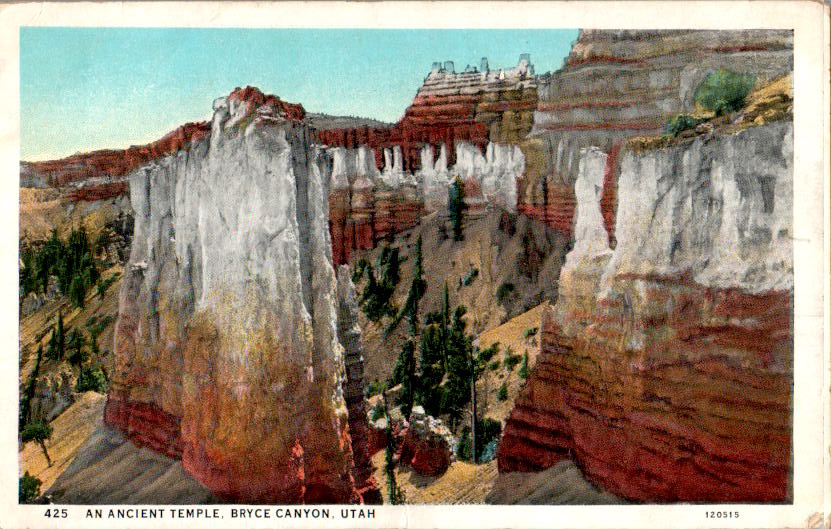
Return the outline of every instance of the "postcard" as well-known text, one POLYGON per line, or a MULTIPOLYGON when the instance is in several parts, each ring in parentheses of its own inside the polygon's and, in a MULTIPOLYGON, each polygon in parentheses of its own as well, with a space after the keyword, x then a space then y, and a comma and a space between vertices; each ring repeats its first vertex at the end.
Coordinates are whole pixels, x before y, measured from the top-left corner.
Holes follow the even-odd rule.
POLYGON ((104 3, 0 6, 4 227, 4 346, 18 349, 17 364, 7 354, 2 461, 2 527, 828 527, 829 519, 828 205, 829 185, 828 7, 815 2, 104 3))

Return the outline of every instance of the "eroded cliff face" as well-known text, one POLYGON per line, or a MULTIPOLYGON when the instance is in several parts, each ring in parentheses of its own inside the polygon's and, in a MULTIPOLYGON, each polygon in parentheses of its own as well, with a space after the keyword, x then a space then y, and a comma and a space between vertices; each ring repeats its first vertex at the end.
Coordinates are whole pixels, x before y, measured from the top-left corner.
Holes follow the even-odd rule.
POLYGON ((716 132, 655 149, 624 148, 621 158, 614 248, 610 247, 602 213, 604 153, 597 149, 581 150, 576 183, 577 211, 574 227, 575 244, 561 271, 557 304, 543 313, 541 353, 507 423, 499 452, 499 472, 541 470, 565 458, 573 458, 592 482, 617 496, 640 501, 788 501, 792 496, 791 461, 793 332, 792 321, 793 272, 792 241, 793 126, 791 121, 780 121, 731 133, 716 132))
POLYGON ((759 85, 793 70, 792 31, 751 30, 747 31, 634 31, 582 30, 561 71, 540 76, 537 81, 538 103, 529 137, 519 144, 528 160, 525 175, 518 185, 518 210, 570 235, 576 202, 573 188, 577 176, 580 150, 594 145, 609 155, 601 207, 608 231, 613 236, 616 201, 614 193, 617 167, 617 154, 623 141, 632 136, 657 133, 676 114, 694 110, 693 93, 708 72, 722 68, 755 74, 759 85))
POLYGON ((328 189, 331 163, 327 156, 312 146, 312 134, 295 109, 272 97, 235 97, 236 92, 215 102, 210 136, 131 174, 130 195, 135 215, 135 230, 130 259, 123 281, 116 332, 116 363, 104 421, 124 431, 134 442, 182 459, 184 468, 220 497, 249 502, 359 502, 351 472, 353 466, 342 383, 344 376, 343 349, 337 335, 337 293, 328 228, 328 189))

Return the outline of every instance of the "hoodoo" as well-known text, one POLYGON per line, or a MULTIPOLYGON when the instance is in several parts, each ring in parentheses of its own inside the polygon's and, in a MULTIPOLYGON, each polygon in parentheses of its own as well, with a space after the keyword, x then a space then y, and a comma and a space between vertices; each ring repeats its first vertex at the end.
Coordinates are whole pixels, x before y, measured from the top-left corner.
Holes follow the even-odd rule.
POLYGON ((359 502, 354 485, 346 406, 343 395, 344 351, 337 337, 337 292, 328 231, 327 191, 329 162, 312 145, 312 132, 301 122, 302 108, 247 88, 215 101, 210 136, 131 174, 130 195, 135 215, 134 241, 122 288, 116 330, 116 366, 105 414, 106 423, 122 429, 134 442, 182 459, 184 468, 220 497, 255 502, 359 502))

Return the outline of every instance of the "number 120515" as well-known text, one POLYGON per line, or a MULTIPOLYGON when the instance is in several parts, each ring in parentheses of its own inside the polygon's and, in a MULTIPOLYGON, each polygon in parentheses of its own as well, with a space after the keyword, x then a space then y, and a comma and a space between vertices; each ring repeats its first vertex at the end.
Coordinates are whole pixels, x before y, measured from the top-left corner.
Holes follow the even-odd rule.
POLYGON ((705 511, 705 518, 712 519, 720 519, 739 518, 739 511, 705 511))

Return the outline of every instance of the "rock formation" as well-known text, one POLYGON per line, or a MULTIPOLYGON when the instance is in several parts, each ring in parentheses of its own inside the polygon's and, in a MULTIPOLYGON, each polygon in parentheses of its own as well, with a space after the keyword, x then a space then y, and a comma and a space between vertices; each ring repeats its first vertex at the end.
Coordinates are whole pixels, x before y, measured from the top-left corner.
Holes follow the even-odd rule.
POLYGON ((622 141, 631 136, 658 133, 672 116, 694 109, 693 92, 708 72, 722 68, 755 73, 759 85, 793 70, 792 32, 764 30, 736 31, 632 31, 582 30, 561 71, 540 76, 537 81, 538 104, 529 138, 519 144, 526 157, 526 173, 518 184, 518 211, 543 221, 567 235, 571 234, 575 203, 573 187, 577 173, 580 149, 595 146, 608 153, 609 175, 604 184, 603 214, 608 232, 613 230, 615 203, 614 192, 618 150, 622 141))
POLYGON ((451 457, 450 444, 447 440, 452 437, 449 431, 440 421, 426 414, 421 406, 415 406, 412 410, 410 422, 401 442, 399 463, 411 466, 418 474, 429 476, 437 476, 442 474, 449 468, 451 457))
POLYGON ((382 504, 381 493, 373 476, 371 457, 374 453, 365 403, 363 377, 363 363, 360 328, 357 322, 357 297, 348 266, 340 266, 337 271, 338 313, 338 338, 345 350, 345 371, 346 379, 343 386, 344 399, 347 406, 349 430, 354 463, 352 474, 357 492, 365 504, 382 504))
POLYGON ((344 375, 343 350, 337 338, 337 292, 328 231, 327 190, 330 164, 325 154, 312 148, 312 132, 299 120, 303 109, 247 88, 215 101, 210 135, 133 173, 130 178, 130 195, 135 215, 134 242, 122 286, 116 332, 116 367, 105 413, 105 422, 124 431, 132 441, 183 460, 184 469, 221 498, 251 502, 359 502, 352 475, 352 456, 342 384, 344 375))
POLYGON ((582 151, 575 188, 577 207, 573 247, 561 272, 558 301, 543 315, 541 353, 505 427, 498 458, 500 472, 541 470, 572 457, 591 481, 619 497, 643 501, 782 502, 791 499, 792 364, 793 360, 792 301, 793 290, 792 237, 793 126, 789 120, 734 131, 709 133, 655 148, 629 143, 621 155, 614 248, 610 247, 601 209, 606 155, 595 149, 582 151))

